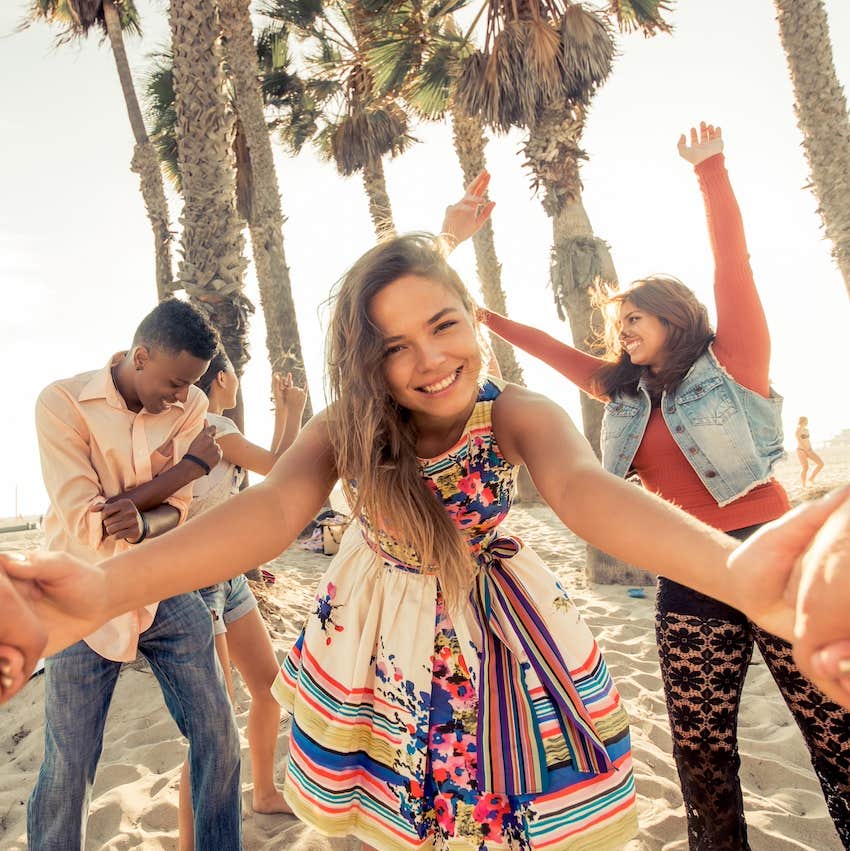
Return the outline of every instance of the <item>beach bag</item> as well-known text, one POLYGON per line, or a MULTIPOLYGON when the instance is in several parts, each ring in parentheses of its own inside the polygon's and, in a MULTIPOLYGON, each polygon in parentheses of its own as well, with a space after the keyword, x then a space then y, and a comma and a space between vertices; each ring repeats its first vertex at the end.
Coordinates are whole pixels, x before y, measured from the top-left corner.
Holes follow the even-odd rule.
POLYGON ((325 555, 333 555, 338 552, 341 539, 350 519, 343 515, 335 514, 337 515, 320 520, 319 525, 322 531, 322 550, 325 555))

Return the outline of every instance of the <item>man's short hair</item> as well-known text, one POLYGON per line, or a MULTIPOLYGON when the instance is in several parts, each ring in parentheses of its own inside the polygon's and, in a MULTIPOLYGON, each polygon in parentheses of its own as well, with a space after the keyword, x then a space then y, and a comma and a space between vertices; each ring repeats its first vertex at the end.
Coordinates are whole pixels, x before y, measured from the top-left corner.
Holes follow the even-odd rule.
POLYGON ((221 344, 218 332, 201 312, 188 303, 172 297, 160 302, 142 321, 134 334, 133 345, 143 344, 157 347, 172 354, 179 354, 182 350, 201 360, 209 361, 221 344))

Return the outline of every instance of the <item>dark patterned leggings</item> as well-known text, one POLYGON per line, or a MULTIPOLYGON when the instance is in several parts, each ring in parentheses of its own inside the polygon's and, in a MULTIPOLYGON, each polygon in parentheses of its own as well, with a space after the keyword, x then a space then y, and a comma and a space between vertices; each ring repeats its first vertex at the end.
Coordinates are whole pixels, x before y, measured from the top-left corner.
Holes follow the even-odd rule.
MULTIPOLYGON (((850 849, 850 714, 826 698, 800 673, 792 659, 791 646, 747 621, 740 612, 671 581, 660 578, 656 606, 656 636, 675 756, 687 816, 689 847, 701 851, 739 851, 749 849, 738 770, 737 719, 743 685, 755 642, 805 739, 828 808, 843 846, 850 849)), ((744 538, 751 529, 732 534, 744 538)))

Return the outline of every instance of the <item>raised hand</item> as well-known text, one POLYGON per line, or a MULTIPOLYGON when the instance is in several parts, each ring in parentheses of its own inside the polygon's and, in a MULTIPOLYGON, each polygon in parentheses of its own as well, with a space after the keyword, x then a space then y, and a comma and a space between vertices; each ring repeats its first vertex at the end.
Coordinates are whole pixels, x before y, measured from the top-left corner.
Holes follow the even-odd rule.
POLYGON ((218 464, 222 457, 222 452, 215 439, 216 427, 205 422, 205 427, 193 440, 187 450, 187 454, 195 455, 202 460, 212 469, 218 464))
POLYGON ((487 201, 486 193, 490 178, 489 173, 485 170, 477 175, 466 189, 463 198, 459 201, 447 207, 441 229, 441 235, 447 236, 449 242, 454 241, 454 245, 450 245, 451 248, 474 235, 486 222, 495 206, 495 202, 487 201))
POLYGON ((723 151, 721 128, 701 121, 698 135, 697 128, 690 128, 690 142, 689 144, 685 134, 681 135, 678 142, 679 155, 693 165, 697 165, 703 161, 723 151))

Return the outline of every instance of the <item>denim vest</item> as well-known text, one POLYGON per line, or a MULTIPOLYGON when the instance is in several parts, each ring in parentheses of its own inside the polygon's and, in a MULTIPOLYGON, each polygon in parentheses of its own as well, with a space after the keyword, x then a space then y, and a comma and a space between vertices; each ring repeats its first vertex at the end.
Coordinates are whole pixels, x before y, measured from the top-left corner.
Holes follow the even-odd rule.
MULTIPOLYGON (((662 416, 674 440, 713 498, 721 508, 769 479, 774 465, 784 454, 781 415, 782 398, 771 389, 768 399, 738 384, 719 363, 710 347, 695 362, 675 391, 662 394, 661 405, 662 416)), ((651 412, 651 400, 642 378, 638 385, 638 396, 619 394, 605 405, 601 435, 603 465, 606 470, 620 477, 627 475, 644 434, 651 412)))

